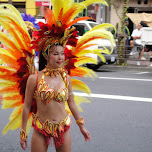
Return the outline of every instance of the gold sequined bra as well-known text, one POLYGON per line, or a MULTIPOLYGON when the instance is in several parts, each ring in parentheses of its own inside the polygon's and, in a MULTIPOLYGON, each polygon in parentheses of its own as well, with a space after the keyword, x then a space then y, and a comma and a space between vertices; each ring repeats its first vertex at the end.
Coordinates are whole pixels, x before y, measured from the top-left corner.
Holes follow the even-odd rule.
MULTIPOLYGON (((63 88, 57 93, 55 92, 53 88, 49 88, 48 85, 44 79, 44 74, 43 72, 41 80, 38 83, 37 88, 35 92, 34 97, 41 100, 41 102, 43 102, 47 104, 54 98, 57 102, 62 103, 68 100, 68 90, 65 84, 65 88, 63 88)), ((38 77, 38 72, 37 74, 37 79, 38 77)), ((66 83, 63 80, 64 84, 66 83)))

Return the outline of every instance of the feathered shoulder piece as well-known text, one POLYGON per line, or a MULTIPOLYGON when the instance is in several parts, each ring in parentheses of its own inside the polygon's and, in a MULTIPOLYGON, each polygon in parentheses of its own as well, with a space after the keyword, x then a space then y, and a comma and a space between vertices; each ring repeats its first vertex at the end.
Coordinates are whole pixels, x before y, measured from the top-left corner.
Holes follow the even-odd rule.
MULTIPOLYGON (((0 40, 4 46, 4 48, 0 48, 0 58, 2 59, 3 65, 0 66, 0 93, 2 100, 2 107, 3 109, 10 108, 14 108, 14 109, 10 117, 10 121, 3 131, 3 134, 6 134, 8 130, 11 130, 19 128, 21 126, 22 110, 24 102, 26 83, 29 76, 31 74, 35 73, 34 59, 35 53, 33 49, 31 47, 31 39, 29 34, 25 23, 22 18, 20 14, 13 6, 8 4, 3 4, 5 5, 0 5, 0 25, 2 25, 4 33, 0 31, 0 40)), ((32 111, 36 111, 36 107, 32 104, 32 111)), ((28 124, 31 120, 33 119, 29 119, 28 124)), ((28 129, 26 130, 29 130, 29 126, 28 129)))

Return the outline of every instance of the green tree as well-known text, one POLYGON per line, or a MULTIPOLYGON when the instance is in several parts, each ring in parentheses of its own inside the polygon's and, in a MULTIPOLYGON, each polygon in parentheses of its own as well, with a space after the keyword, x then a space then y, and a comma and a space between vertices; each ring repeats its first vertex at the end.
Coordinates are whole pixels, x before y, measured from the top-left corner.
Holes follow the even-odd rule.
POLYGON ((120 20, 120 26, 116 25, 116 27, 118 34, 118 45, 122 47, 119 47, 118 53, 119 59, 120 59, 118 64, 121 65, 126 65, 126 60, 122 59, 124 58, 124 51, 125 47, 124 49, 125 45, 124 47, 125 32, 124 25, 125 27, 125 19, 127 18, 126 14, 128 9, 127 3, 128 4, 130 0, 107 0, 108 4, 113 6, 117 15, 120 20), (119 10, 118 3, 121 3, 119 2, 123 3, 123 10, 121 14, 118 13, 118 8, 119 10))

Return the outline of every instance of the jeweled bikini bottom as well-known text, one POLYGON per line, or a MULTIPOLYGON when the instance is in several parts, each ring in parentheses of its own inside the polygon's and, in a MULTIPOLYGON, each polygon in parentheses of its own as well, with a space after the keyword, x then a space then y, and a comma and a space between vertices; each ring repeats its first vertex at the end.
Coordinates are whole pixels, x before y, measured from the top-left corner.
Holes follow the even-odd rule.
POLYGON ((51 122, 48 120, 47 119, 44 123, 40 120, 39 116, 33 113, 32 112, 33 119, 32 124, 33 128, 37 130, 39 132, 46 136, 47 144, 48 145, 49 145, 49 141, 52 136, 54 139, 55 144, 56 148, 57 148, 63 144, 64 142, 64 138, 63 136, 66 131, 70 128, 71 120, 70 116, 68 115, 66 116, 64 120, 60 121, 59 123, 55 123, 51 122))

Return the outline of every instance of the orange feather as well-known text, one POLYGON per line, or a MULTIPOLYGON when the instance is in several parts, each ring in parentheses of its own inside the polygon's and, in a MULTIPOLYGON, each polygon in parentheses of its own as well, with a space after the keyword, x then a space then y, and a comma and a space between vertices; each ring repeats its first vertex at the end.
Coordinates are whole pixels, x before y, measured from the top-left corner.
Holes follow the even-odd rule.
POLYGON ((96 45, 97 44, 87 44, 87 45, 80 47, 82 48, 76 49, 76 51, 72 54, 76 55, 81 51, 89 47, 96 45))
POLYGON ((94 19, 91 17, 82 17, 78 18, 74 20, 68 24, 67 23, 67 27, 69 27, 73 25, 73 24, 78 22, 79 21, 83 20, 94 19))
POLYGON ((15 103, 10 106, 10 108, 13 108, 21 105, 22 104, 24 103, 21 101, 19 101, 15 103))
POLYGON ((11 67, 17 69, 19 68, 19 66, 16 61, 16 60, 7 55, 6 55, 2 53, 0 53, 0 57, 4 63, 8 64, 10 68, 11 67))
POLYGON ((84 72, 84 70, 75 68, 76 69, 71 69, 70 71, 70 75, 71 77, 76 76, 81 77, 81 78, 85 76, 87 74, 85 70, 84 72))
POLYGON ((63 7, 60 11, 58 18, 58 20, 61 20, 62 22, 63 14, 63 7))
POLYGON ((0 79, 12 81, 14 82, 18 80, 17 78, 12 77, 12 75, 0 75, 0 79))
MULTIPOLYGON (((16 116, 18 114, 22 112, 23 106, 21 106, 16 113, 15 113, 11 116, 12 118, 16 116)), ((22 104, 23 104, 23 103, 22 102, 22 104)), ((20 103, 20 105, 21 105, 21 104, 20 103)))
POLYGON ((4 67, 0 66, 0 72, 4 73, 2 74, 7 73, 5 74, 10 75, 14 73, 15 72, 13 72, 9 70, 4 67))
MULTIPOLYGON (((25 49, 24 50, 26 49, 23 44, 17 33, 16 32, 15 33, 16 29, 11 27, 10 24, 12 23, 10 23, 7 25, 9 28, 8 32, 11 31, 11 34, 12 32, 15 38, 18 42, 21 47, 21 49, 25 49)), ((19 52, 19 51, 18 50, 18 52, 19 52)))
POLYGON ((70 18, 75 11, 76 11, 77 7, 72 7, 74 8, 70 8, 63 16, 63 22, 62 20, 63 24, 66 24, 67 26, 68 22, 72 19, 70 18))
POLYGON ((19 92, 18 87, 17 89, 16 85, 12 86, 14 85, 7 87, 6 87, 2 89, 0 89, 0 93, 15 93, 19 92))
POLYGON ((15 44, 11 41, 12 40, 5 37, 2 35, 1 36, 1 37, 3 41, 2 42, 4 41, 7 42, 7 46, 9 47, 9 45, 12 49, 17 50, 19 49, 15 46, 15 44))
POLYGON ((2 98, 2 99, 7 100, 17 100, 22 99, 21 95, 15 95, 13 96, 9 97, 11 96, 3 97, 2 98))
MULTIPOLYGON (((20 31, 22 38, 28 49, 28 51, 32 53, 31 45, 31 41, 29 35, 18 25, 12 20, 12 24, 14 25, 16 30, 20 31)), ((11 19, 10 18, 10 20, 11 20, 11 19)))
POLYGON ((24 55, 19 51, 18 50, 16 51, 9 48, 5 49, 13 56, 17 59, 18 59, 24 55))
POLYGON ((43 10, 44 15, 46 19, 48 25, 51 26, 53 25, 51 24, 55 24, 55 19, 54 14, 52 10, 47 8, 46 6, 43 10))

